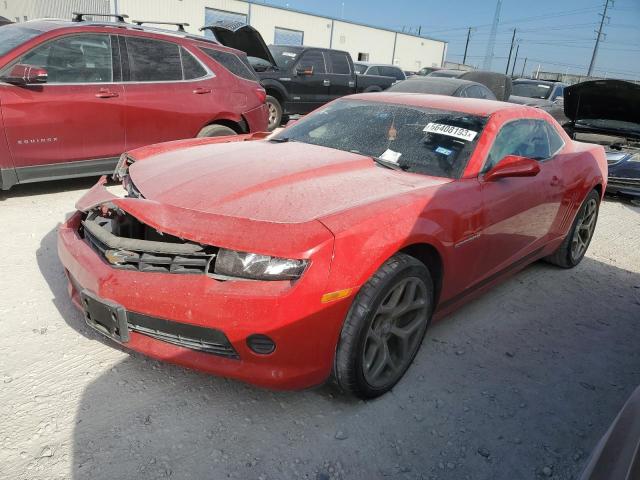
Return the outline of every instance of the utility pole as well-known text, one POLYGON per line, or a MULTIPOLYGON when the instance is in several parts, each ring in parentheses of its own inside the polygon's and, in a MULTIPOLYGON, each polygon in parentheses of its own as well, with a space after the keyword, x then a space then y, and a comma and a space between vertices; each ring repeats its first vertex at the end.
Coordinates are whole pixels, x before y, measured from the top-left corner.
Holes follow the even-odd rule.
POLYGON ((422 35, 421 34, 421 24, 418 28, 418 36, 422 35))
POLYGON ((613 7, 613 0, 606 0, 605 3, 603 13, 599 15, 601 15, 601 20, 599 28, 597 32, 597 36, 590 64, 588 69, 587 76, 591 76, 595 61, 600 41, 603 34, 602 31, 605 20, 607 18, 606 15, 609 5, 610 1, 613 7))
POLYGON ((488 42, 487 43, 487 47, 483 65, 483 70, 491 70, 491 67, 494 55, 494 51, 496 35, 499 22, 502 3, 502 0, 497 0, 496 8, 492 25, 488 42))
POLYGON ((512 38, 510 49, 509 53, 508 60, 505 72, 505 74, 509 74, 508 73, 512 52, 515 40, 516 30, 514 27, 512 38))
POLYGON ((516 64, 518 56, 519 49, 519 45, 520 45, 518 42, 517 46, 513 64, 511 73, 511 77, 513 77, 516 64))
POLYGON ((466 41, 465 49, 462 63, 465 64, 466 64, 467 53, 469 44, 472 27, 469 27, 466 41))
POLYGON ((524 63, 522 68, 521 77, 524 77, 525 71, 525 69, 527 61, 527 59, 529 58, 525 57, 524 63))

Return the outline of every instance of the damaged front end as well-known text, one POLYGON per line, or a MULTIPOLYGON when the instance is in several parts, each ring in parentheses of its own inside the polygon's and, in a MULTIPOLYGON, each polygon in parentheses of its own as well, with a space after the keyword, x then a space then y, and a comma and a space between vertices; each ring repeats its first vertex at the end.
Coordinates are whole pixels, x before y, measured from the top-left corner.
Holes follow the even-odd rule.
POLYGON ((156 272, 176 274, 213 274, 212 263, 219 248, 190 242, 162 232, 150 227, 124 211, 114 206, 102 206, 87 213, 80 226, 79 233, 100 256, 115 268, 144 272, 156 272))

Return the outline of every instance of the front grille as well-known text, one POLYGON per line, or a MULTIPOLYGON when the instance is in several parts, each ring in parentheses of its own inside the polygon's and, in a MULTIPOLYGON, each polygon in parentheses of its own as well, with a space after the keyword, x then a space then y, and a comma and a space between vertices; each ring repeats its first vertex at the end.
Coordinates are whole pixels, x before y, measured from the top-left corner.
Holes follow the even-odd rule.
POLYGON ((224 333, 218 330, 166 320, 129 311, 127 315, 129 329, 144 335, 175 345, 194 350, 235 359, 240 357, 229 341, 224 333))
POLYGON ((217 253, 217 248, 186 241, 155 230, 122 211, 109 217, 102 216, 96 213, 90 213, 82 223, 80 233, 92 248, 108 263, 115 268, 144 272, 155 272, 177 274, 208 274, 217 253))

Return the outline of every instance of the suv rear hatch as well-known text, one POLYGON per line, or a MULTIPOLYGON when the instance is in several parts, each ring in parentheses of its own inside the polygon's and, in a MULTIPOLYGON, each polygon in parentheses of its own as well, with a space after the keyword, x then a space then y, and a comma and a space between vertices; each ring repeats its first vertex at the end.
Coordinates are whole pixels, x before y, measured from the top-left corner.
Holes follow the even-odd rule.
POLYGON ((248 57, 255 57, 266 61, 275 67, 276 63, 263 38, 257 30, 249 25, 241 22, 220 22, 203 28, 210 30, 221 44, 228 47, 245 52, 248 57))

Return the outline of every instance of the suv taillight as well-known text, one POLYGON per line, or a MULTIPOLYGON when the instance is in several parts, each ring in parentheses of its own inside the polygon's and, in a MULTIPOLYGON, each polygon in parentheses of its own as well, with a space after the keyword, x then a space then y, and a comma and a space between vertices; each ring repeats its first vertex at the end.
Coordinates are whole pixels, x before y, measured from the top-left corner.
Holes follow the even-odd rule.
POLYGON ((266 99, 266 91, 262 88, 260 87, 255 90, 255 92, 260 102, 260 103, 264 103, 266 99))

